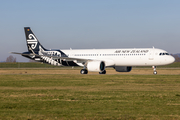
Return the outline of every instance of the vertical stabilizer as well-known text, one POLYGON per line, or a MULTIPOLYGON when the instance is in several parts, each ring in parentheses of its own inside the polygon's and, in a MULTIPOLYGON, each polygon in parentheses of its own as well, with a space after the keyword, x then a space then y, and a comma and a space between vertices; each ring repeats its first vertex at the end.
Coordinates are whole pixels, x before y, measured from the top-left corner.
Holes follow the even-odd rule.
POLYGON ((40 49, 40 47, 45 50, 45 49, 40 43, 35 35, 32 31, 30 27, 24 27, 25 33, 27 44, 28 49, 30 53, 37 53, 40 49))

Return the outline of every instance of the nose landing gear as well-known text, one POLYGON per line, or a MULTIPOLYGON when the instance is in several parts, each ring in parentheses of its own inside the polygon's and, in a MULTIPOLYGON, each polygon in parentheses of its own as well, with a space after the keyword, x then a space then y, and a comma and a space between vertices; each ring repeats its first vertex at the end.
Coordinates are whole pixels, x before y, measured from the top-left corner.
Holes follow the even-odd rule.
POLYGON ((153 70, 154 70, 153 73, 155 76, 157 74, 156 67, 157 66, 152 66, 153 70))

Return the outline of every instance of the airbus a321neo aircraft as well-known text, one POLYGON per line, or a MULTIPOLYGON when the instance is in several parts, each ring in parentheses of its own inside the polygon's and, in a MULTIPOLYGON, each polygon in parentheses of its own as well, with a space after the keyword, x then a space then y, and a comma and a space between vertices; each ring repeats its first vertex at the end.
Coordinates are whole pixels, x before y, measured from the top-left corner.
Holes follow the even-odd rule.
POLYGON ((95 72, 99 72, 99 74, 106 74, 106 72, 105 68, 109 67, 113 67, 117 72, 129 72, 132 70, 132 66, 152 66, 153 70, 154 70, 153 74, 157 74, 156 67, 157 66, 165 65, 173 63, 175 59, 165 51, 161 49, 149 48, 142 48, 120 49, 81 49, 71 50, 73 49, 65 50, 54 50, 50 49, 50 50, 46 49, 41 45, 39 41, 30 28, 31 27, 24 27, 27 44, 28 52, 19 53, 13 52, 11 53, 16 54, 20 54, 23 56, 36 61, 58 66, 64 65, 65 66, 80 66, 85 67, 79 72, 82 74, 87 74, 89 70, 90 71, 95 72))

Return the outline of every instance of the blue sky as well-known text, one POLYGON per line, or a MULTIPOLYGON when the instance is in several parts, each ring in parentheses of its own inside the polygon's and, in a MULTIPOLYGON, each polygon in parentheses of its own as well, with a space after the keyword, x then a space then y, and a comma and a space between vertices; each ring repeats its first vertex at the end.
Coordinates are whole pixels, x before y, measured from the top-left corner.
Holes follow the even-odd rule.
MULTIPOLYGON (((170 53, 180 53, 180 46, 179 48, 180 40, 180 0, 107 0, 52 0, 54 1, 46 0, 33 0, 29 1, 25 0, 5 0, 0 2, 0 61, 5 61, 11 51, 16 52, 25 52, 27 50, 24 32, 24 27, 31 27, 31 28, 44 47, 48 49, 52 48, 57 49, 97 48, 139 48, 152 47, 164 49, 170 53)), ((29 60, 17 55, 12 55, 17 58, 17 61, 24 62, 29 60)))

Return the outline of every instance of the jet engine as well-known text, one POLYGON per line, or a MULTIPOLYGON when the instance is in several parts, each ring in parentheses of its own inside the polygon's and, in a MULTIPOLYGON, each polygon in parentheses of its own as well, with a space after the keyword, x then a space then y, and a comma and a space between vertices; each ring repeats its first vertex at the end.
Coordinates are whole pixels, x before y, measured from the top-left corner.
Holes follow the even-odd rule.
POLYGON ((88 71, 97 72, 101 72, 105 70, 105 63, 102 61, 91 61, 87 63, 87 67, 88 71))
POLYGON ((130 72, 132 69, 132 67, 130 66, 115 66, 114 69, 118 72, 130 72))

